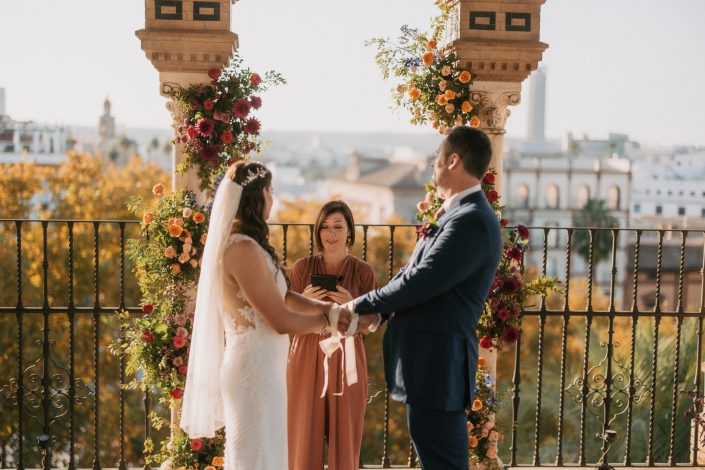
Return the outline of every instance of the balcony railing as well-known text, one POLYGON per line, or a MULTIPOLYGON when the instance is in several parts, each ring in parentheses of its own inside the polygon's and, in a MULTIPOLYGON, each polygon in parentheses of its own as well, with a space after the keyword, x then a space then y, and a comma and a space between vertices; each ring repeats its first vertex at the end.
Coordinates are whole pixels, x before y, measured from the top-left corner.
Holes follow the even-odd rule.
MULTIPOLYGON (((588 466, 604 462, 619 462, 625 466, 699 465, 697 438, 703 431, 683 416, 695 397, 704 395, 701 372, 705 285, 705 232, 701 231, 533 227, 532 256, 526 258, 529 275, 551 274, 561 278, 567 295, 550 297, 523 311, 522 336, 517 344, 498 352, 498 389, 504 398, 496 420, 506 434, 499 456, 511 466, 588 466)), ((0 464, 0 468, 66 467, 70 468, 143 467, 143 439, 164 437, 166 429, 151 429, 148 417, 151 412, 168 413, 155 399, 156 391, 125 390, 125 361, 111 356, 106 347, 120 334, 115 312, 121 308, 139 314, 139 289, 125 252, 126 241, 140 234, 136 221, 0 220, 0 464)), ((390 401, 384 390, 379 334, 366 339, 370 377, 370 393, 361 466, 414 465, 402 406, 390 401)), ((371 262, 382 285, 407 259, 416 237, 413 225, 360 225, 354 253, 371 262)), ((287 263, 313 252, 311 224, 272 224, 272 238, 287 263)))

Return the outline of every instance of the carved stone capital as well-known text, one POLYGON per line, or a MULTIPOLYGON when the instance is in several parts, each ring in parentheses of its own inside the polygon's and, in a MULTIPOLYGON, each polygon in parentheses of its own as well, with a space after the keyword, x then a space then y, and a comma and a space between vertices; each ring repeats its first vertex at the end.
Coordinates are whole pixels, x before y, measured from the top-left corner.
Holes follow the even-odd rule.
POLYGON ((502 135, 506 132, 505 128, 506 120, 511 114, 509 106, 515 106, 519 104, 521 100, 521 83, 493 82, 475 82, 471 91, 471 101, 478 110, 478 116, 481 122, 479 127, 488 134, 502 135))

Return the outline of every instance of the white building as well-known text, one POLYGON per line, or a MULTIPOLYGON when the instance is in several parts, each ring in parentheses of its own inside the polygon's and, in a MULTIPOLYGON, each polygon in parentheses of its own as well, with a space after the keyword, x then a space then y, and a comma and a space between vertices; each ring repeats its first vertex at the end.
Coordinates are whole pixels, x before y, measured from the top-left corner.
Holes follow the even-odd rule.
POLYGON ((40 164, 49 165, 56 165, 61 163, 64 159, 66 152, 71 148, 72 142, 69 129, 64 126, 51 126, 38 124, 31 121, 23 122, 14 120, 6 114, 5 103, 5 90, 0 88, 0 163, 9 164, 21 161, 34 161, 40 164))
POLYGON ((400 216, 406 223, 416 223, 417 203, 424 198, 424 185, 430 181, 432 172, 431 157, 414 160, 410 158, 395 159, 393 155, 390 159, 364 157, 357 154, 352 154, 344 171, 325 180, 321 193, 323 198, 339 197, 353 207, 358 213, 362 214, 360 223, 387 223, 392 216, 400 216))
POLYGON ((631 203, 632 225, 639 227, 701 229, 705 228, 705 156, 705 150, 685 150, 668 157, 656 157, 636 163, 634 170, 634 184, 631 203))

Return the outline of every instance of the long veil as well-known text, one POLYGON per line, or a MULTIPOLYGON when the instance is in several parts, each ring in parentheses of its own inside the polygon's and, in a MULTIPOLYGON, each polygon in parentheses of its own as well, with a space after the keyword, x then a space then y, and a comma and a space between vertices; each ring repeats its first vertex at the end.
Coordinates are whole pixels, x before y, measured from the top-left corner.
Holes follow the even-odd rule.
POLYGON ((202 261, 196 301, 194 324, 190 347, 187 375, 180 422, 180 426, 191 438, 214 437, 216 431, 224 426, 223 409, 219 376, 224 352, 223 299, 224 272, 223 267, 223 254, 241 199, 243 187, 228 178, 224 178, 218 188, 214 199, 202 261))

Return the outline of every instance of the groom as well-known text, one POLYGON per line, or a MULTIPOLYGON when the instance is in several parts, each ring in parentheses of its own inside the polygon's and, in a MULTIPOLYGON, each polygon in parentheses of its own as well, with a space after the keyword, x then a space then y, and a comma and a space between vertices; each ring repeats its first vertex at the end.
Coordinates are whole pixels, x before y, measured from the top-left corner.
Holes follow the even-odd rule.
POLYGON ((373 332, 384 319, 389 321, 383 344, 387 386, 392 398, 406 404, 409 430, 423 469, 430 470, 468 469, 468 439, 466 406, 472 401, 478 357, 478 342, 475 330, 499 262, 502 243, 501 231, 495 214, 481 189, 480 183, 489 166, 492 151, 488 137, 481 131, 468 127, 455 127, 441 144, 434 165, 434 182, 445 201, 439 213, 437 225, 426 238, 419 241, 407 265, 385 286, 351 301, 354 311, 360 314, 360 329, 370 326, 373 332))

